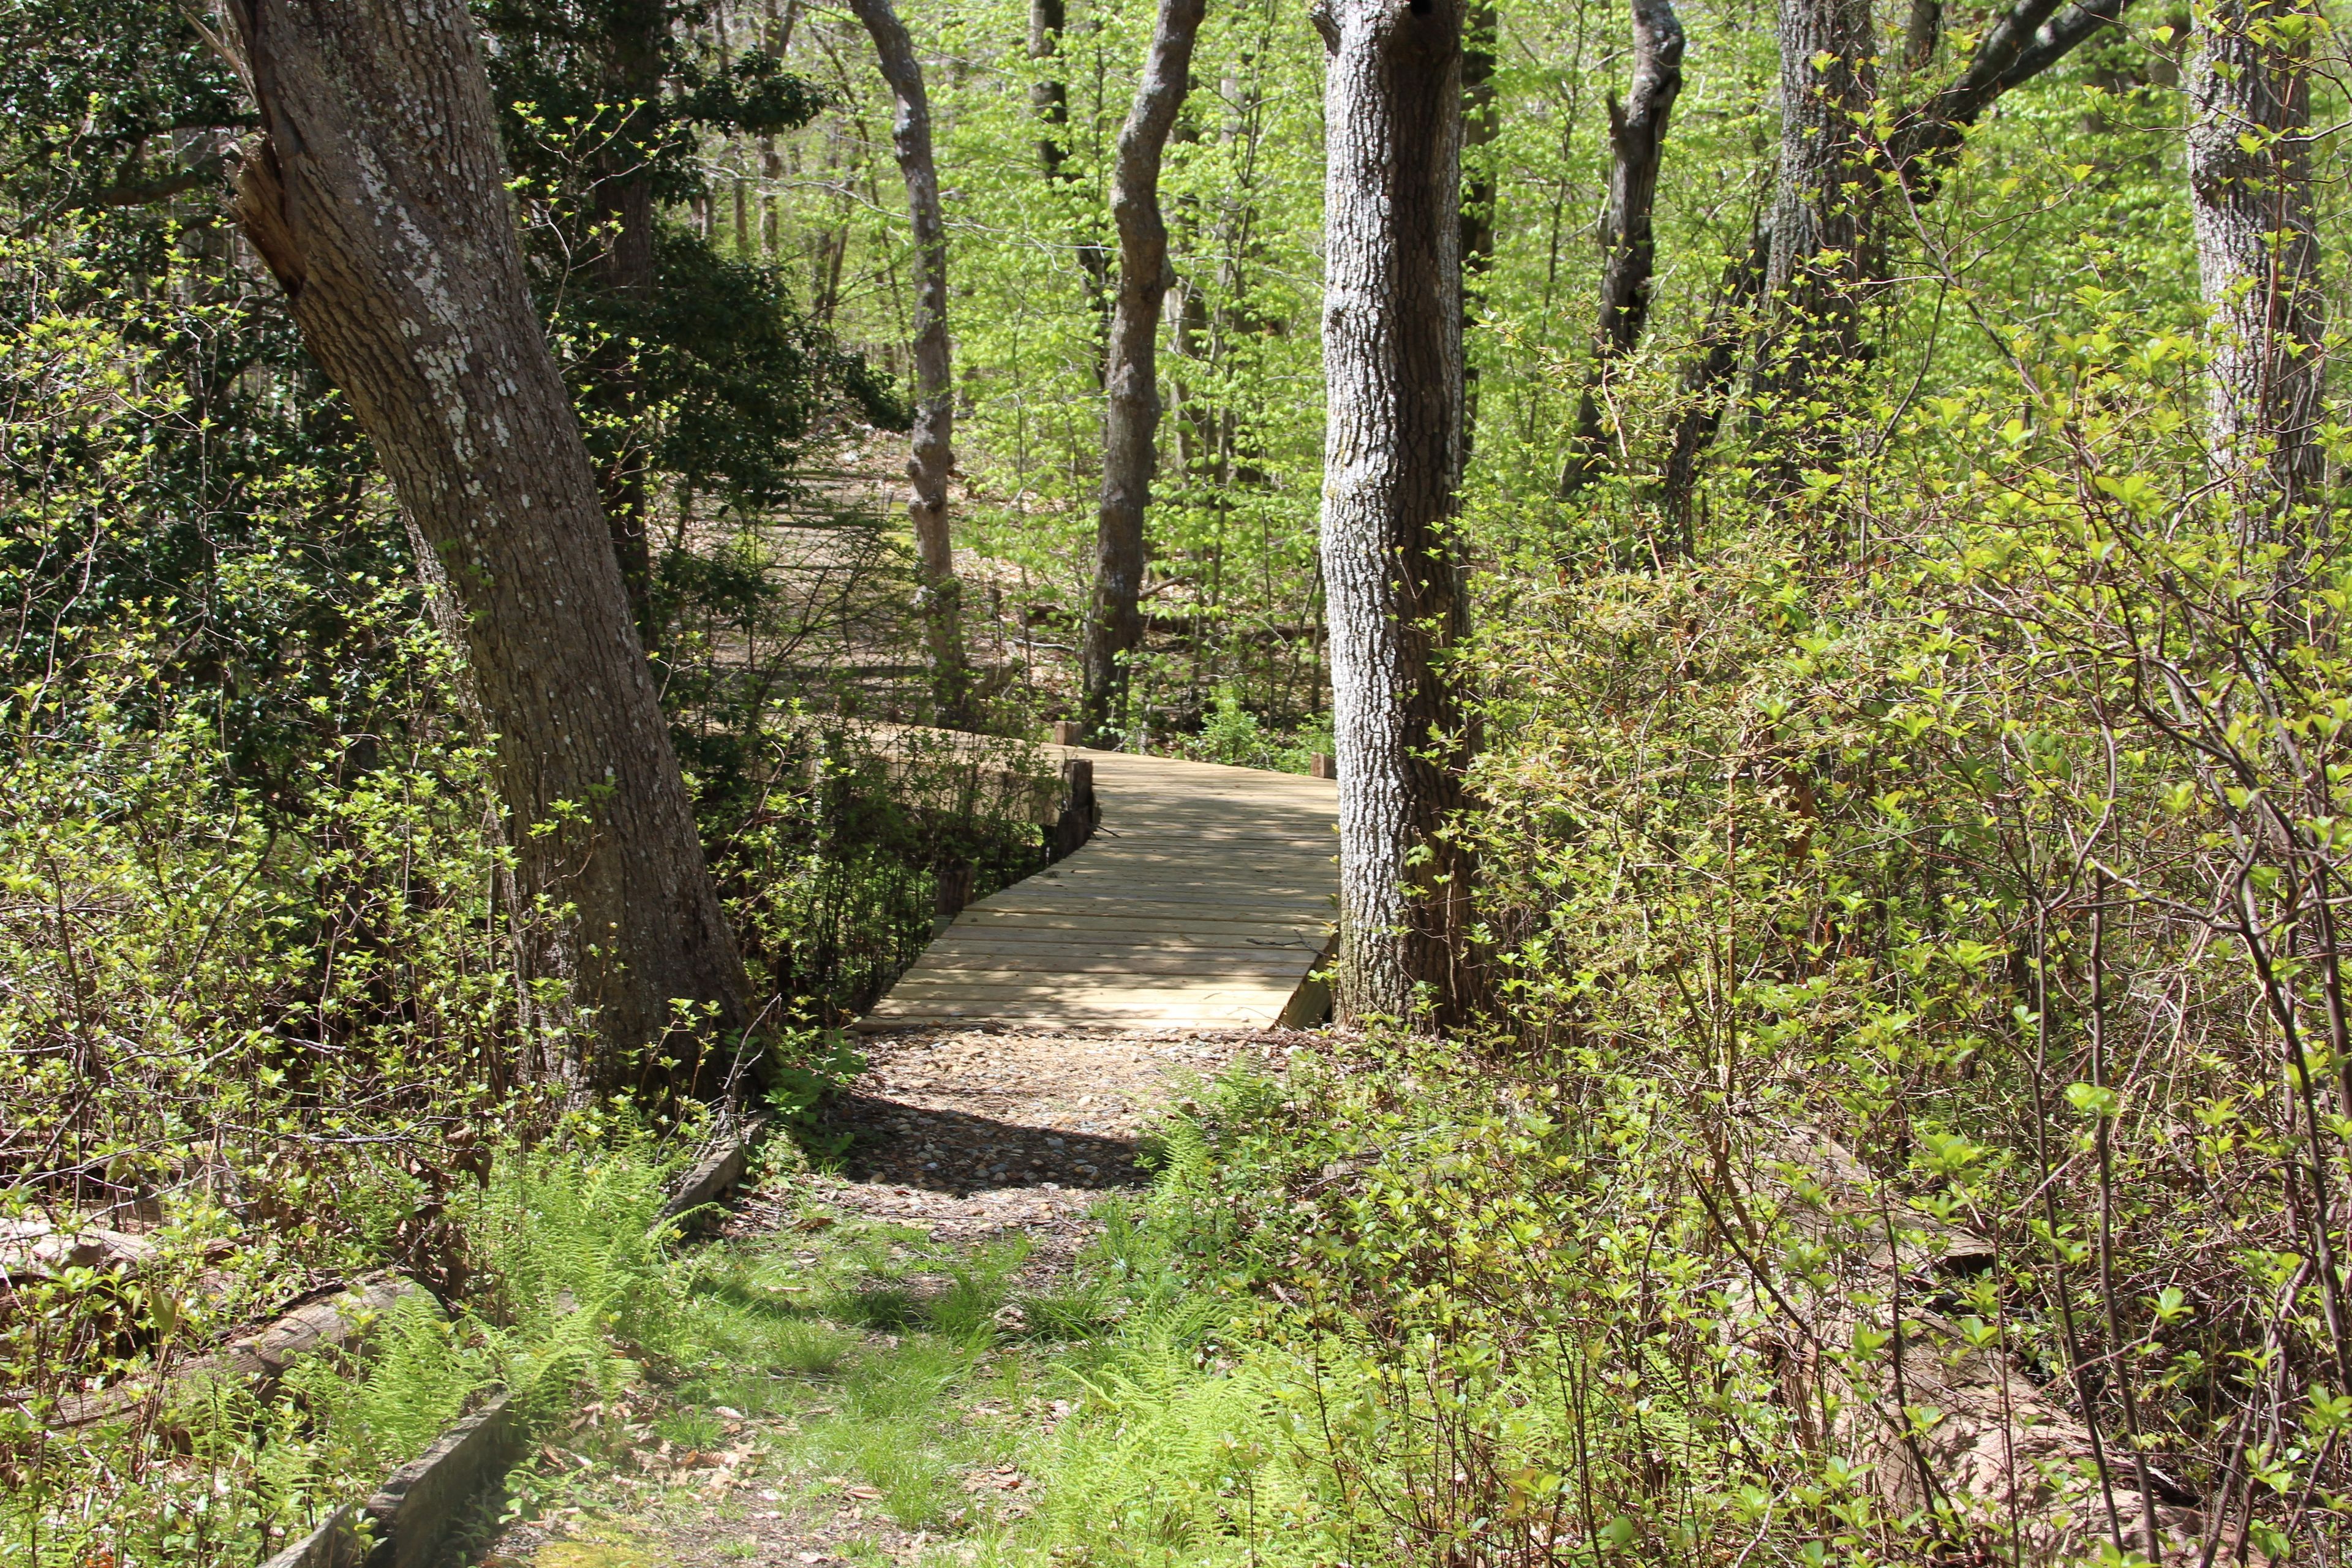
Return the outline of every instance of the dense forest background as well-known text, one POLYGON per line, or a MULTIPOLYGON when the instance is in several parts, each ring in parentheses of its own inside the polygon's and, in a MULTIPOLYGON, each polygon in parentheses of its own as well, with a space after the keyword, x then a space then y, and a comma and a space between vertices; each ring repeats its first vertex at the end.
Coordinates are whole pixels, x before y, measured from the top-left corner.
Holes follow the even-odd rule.
MULTIPOLYGON (((2326 401, 2294 433, 2317 475, 2266 513, 2261 443, 2217 436, 2230 315, 2189 168, 2200 49, 2252 28, 2307 116, 2246 154, 2292 165, 2310 252, 2290 289, 2341 301, 2346 58, 2318 5, 1905 7, 1686 1, 1654 201, 1655 279, 1630 342, 1604 334, 1600 237, 1659 5, 1500 4, 1463 12, 1461 269, 1469 450, 1440 551, 1463 570, 1465 613, 1423 683, 1458 700, 1441 822, 1417 847, 1461 910, 1461 993, 1358 1016, 1294 1060, 1190 1102, 1160 1138, 1149 1223, 1181 1307, 1152 1297, 1160 1381, 1095 1410, 1097 1448, 1137 1489, 1130 1512, 1007 1550, 1104 1563, 2342 1562, 2352 1535, 2352 1012, 2337 937, 2348 836, 2337 799, 2351 716, 2334 499, 2347 429, 2326 401), (1854 228, 1764 286, 1759 225, 1786 206, 1791 71, 1846 71, 1853 174, 1821 199, 1854 228), (2088 18, 2084 37, 1898 164, 2007 17, 2088 18), (1844 27, 1846 56, 1792 44, 1822 15, 1844 27)), ((0 50, 0 1521, 11 1553, 94 1563, 255 1561, 496 1384, 557 1400, 610 1387, 691 1312, 695 1281, 644 1240, 663 1174, 687 1158, 760 1043, 770 1098, 823 1157, 822 1098, 846 1068, 834 1027, 870 1002, 961 901, 1043 865, 1053 786, 1027 742, 1083 714, 1118 240, 1112 165, 1158 13, 1139 0, 908 1, 946 224, 952 584, 900 513, 924 274, 865 13, 768 1, 490 0, 475 7, 531 304, 574 410, 719 905, 741 949, 742 1017, 698 1003, 616 1055, 589 985, 558 963, 594 837, 584 815, 523 824, 483 731, 466 613, 346 390, 321 374, 230 194, 262 128, 224 16, 146 0, 10 1, 0 50), (167 1410, 161 1374, 220 1333, 329 1283, 393 1266, 428 1285, 452 1315, 404 1322, 389 1370, 167 1410), (877 743, 875 722, 951 723, 993 737, 982 761, 877 743), (940 607, 957 587, 970 676, 943 674, 940 607)), ((1160 187, 1171 281, 1160 333, 1142 638, 1102 742, 1299 771, 1349 750, 1334 724, 1327 473, 1325 71, 1331 46, 1306 5, 1211 0, 1160 187)), ((2289 347, 2316 384, 2336 340, 2289 347)))

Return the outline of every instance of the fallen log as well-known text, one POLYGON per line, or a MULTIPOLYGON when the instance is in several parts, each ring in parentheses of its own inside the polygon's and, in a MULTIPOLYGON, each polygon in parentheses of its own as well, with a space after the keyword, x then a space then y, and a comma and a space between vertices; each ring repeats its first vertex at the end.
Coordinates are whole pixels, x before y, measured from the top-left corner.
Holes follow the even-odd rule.
POLYGON ((161 1391, 152 1380, 136 1379, 64 1403, 47 1423, 53 1430, 71 1431, 129 1414, 161 1392, 175 1398, 199 1393, 209 1387, 247 1386, 265 1399, 297 1362, 335 1349, 358 1353, 381 1316, 406 1298, 429 1294, 414 1280, 388 1273, 358 1280, 334 1293, 295 1308, 254 1333, 182 1363, 165 1380, 161 1391))

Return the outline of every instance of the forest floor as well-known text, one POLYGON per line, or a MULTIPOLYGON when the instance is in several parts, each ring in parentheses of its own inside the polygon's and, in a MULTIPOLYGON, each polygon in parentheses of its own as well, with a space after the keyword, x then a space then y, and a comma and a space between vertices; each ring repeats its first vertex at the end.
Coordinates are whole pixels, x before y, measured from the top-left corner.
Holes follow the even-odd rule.
POLYGON ((716 1240, 703 1248, 680 1324, 641 1356, 649 1375, 558 1422, 512 1481, 508 1522, 469 1557, 488 1568, 624 1568, 734 1563, 909 1565, 920 1560, 971 1561, 990 1537, 1031 1511, 1036 1487, 1019 1462, 1068 1415, 1088 1343, 1115 1325, 1086 1276, 1107 1264, 1143 1186, 1138 1148, 1156 1110, 1248 1052, 1280 1054, 1297 1042, 1259 1031, 1170 1036, 1005 1032, 979 1027, 912 1031, 869 1040, 865 1068, 834 1104, 826 1130, 833 1153, 816 1171, 781 1169, 741 1194, 716 1240))

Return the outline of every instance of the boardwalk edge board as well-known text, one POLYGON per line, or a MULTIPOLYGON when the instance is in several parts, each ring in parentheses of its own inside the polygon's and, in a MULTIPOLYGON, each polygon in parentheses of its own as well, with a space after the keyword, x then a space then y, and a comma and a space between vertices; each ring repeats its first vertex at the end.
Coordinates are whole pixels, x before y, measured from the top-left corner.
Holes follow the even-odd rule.
POLYGON ((453 1425, 416 1459, 394 1473, 363 1506, 341 1505, 311 1534, 272 1557, 264 1568, 425 1568, 464 1513, 506 1474, 523 1450, 522 1423, 509 1394, 501 1394, 478 1411, 453 1425), (367 1548, 362 1555, 363 1526, 367 1548))
POLYGON ((769 1116, 751 1117, 726 1136, 682 1179, 657 1215, 654 1229, 711 1205, 740 1182, 748 1170, 750 1155, 770 1124, 769 1116))

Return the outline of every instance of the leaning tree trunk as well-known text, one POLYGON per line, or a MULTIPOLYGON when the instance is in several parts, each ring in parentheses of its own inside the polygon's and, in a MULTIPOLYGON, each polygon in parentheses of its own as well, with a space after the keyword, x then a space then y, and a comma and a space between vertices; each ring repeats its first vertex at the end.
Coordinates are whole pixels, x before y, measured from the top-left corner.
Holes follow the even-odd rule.
POLYGON ((1612 94, 1607 101, 1613 160, 1601 236, 1604 253, 1595 369, 1581 395, 1577 436, 1562 480, 1563 493, 1571 493, 1600 473, 1608 458, 1601 404, 1611 368, 1638 345, 1650 311, 1655 256, 1653 218, 1658 178, 1672 108, 1681 90, 1685 35, 1670 0, 1633 0, 1633 61, 1632 84, 1622 106, 1612 94))
POLYGON ((1188 91, 1191 59, 1206 0, 1161 0, 1145 69, 1118 139, 1111 203, 1119 242, 1119 281, 1107 362, 1104 463, 1098 515, 1097 573, 1084 657, 1083 719, 1089 735, 1103 735, 1123 705, 1128 659, 1141 642, 1139 593, 1145 564, 1144 520, 1156 458, 1154 439, 1160 411, 1157 383, 1156 346, 1164 295, 1171 282, 1167 232, 1159 200, 1159 182, 1165 143, 1188 91))
POLYGON ((868 31, 894 100, 893 140, 908 195, 916 255, 917 282, 913 342, 916 407, 908 473, 913 487, 908 511, 917 542, 926 636, 932 664, 935 700, 943 721, 955 725, 967 718, 971 684, 961 632, 961 585, 955 573, 947 508, 952 436, 951 352, 948 328, 947 247, 924 79, 909 37, 888 0, 851 0, 852 9, 868 31))
POLYGON ((1312 15, 1327 43, 1327 276, 1323 328, 1328 409, 1320 553, 1328 602, 1339 785, 1340 888, 1337 1005, 1343 1021, 1375 1013, 1411 1017, 1426 1005, 1439 1026, 1460 1022, 1478 1000, 1469 931, 1472 859, 1448 821, 1465 802, 1465 721, 1444 661, 1465 630, 1467 610, 1449 535, 1462 465, 1463 417, 1460 202, 1462 0, 1319 0, 1312 15))
POLYGON ((2319 440, 2325 323, 2310 160, 2310 42, 2323 24, 2316 0, 2211 0, 2200 9, 2189 89, 2194 111, 2188 136, 2188 163, 2202 294, 2211 313, 2210 395, 2212 452, 2246 542, 2293 542, 2314 532, 2308 515, 2325 477, 2319 440))
MULTIPOLYGON (((1932 199, 1943 172, 1964 147, 1968 130, 2004 94, 2050 69, 2081 44, 2116 22, 2130 0, 2019 0, 1981 35, 1967 68, 1958 78, 1896 118, 1880 150, 1893 186, 1914 206, 1932 199)), ((1719 429, 1730 383, 1748 350, 1749 320, 1791 324, 1785 311, 1748 310, 1770 275, 1784 279, 1801 269, 1803 257, 1819 254, 1819 232, 1811 226, 1783 245, 1775 239, 1774 222, 1792 194, 1787 163, 1776 202, 1755 230, 1761 254, 1754 264, 1734 258, 1719 297, 1734 307, 1711 319, 1701 342, 1702 355, 1685 380, 1686 393, 1661 493, 1669 531, 1689 533, 1699 462, 1719 429)), ((1815 115, 1822 94, 1867 104, 1867 16, 1847 16, 1816 32, 1835 35, 1852 53, 1842 58, 1830 47, 1829 76, 1814 86, 1815 115)), ((1859 291, 1889 280, 1883 268, 1892 253, 1880 236, 1864 235, 1864 242, 1832 279, 1842 300, 1858 304, 1859 291)), ((1792 43, 1784 0, 1783 50, 1784 141, 1797 129, 1798 95, 1820 50, 1792 43)), ((1942 37, 1940 0, 1914 0, 1906 29, 1906 58, 1913 70, 1931 58, 1942 37)), ((1758 378, 1764 391, 1785 390, 1801 405, 1821 361, 1769 354, 1758 378)), ((1813 167, 1794 194, 1834 192, 1813 167)), ((1888 184, 1855 184, 1853 199, 1876 205, 1888 184)), ((1856 122, 1851 106, 1832 125, 1842 141, 1856 122)), ((1814 147, 1795 167, 1808 168, 1822 162, 1822 148, 1814 147)), ((1810 13, 1827 17, 1815 0, 1795 0, 1810 13)), ((1860 226, 1864 213, 1850 210, 1835 216, 1860 226)), ((1853 357, 1852 335, 1831 357, 1853 357)))
POLYGON ((464 640, 473 696, 497 740, 496 764, 521 900, 571 912, 530 925, 547 933, 527 956, 530 980, 564 982, 602 1042, 586 1076, 599 1089, 639 1083, 677 999, 709 1006, 730 1029, 745 1023, 742 970, 705 863, 691 807, 609 545, 593 467, 525 284, 490 96, 471 19, 461 0, 234 0, 230 7, 264 125, 237 175, 237 217, 285 290, 309 352, 349 399, 395 488, 464 640))

